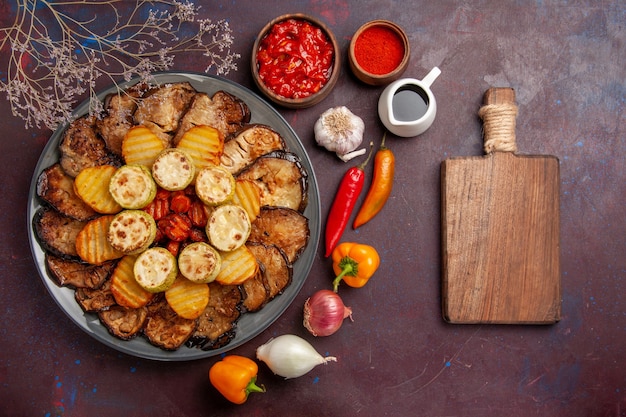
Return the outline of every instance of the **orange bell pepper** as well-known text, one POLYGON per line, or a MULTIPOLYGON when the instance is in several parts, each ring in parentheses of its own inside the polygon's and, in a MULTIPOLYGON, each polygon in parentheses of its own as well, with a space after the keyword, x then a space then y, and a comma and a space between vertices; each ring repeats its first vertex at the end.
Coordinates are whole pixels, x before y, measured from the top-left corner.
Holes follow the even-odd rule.
POLYGON ((215 363, 209 370, 209 379, 213 386, 228 400, 236 404, 243 404, 247 399, 249 394, 253 392, 265 392, 265 388, 256 385, 258 366, 253 360, 242 356, 234 355, 230 355, 225 357, 220 361, 215 363))
POLYGON ((333 282, 334 291, 337 292, 339 284, 343 280, 349 287, 359 288, 364 286, 380 265, 380 258, 375 248, 368 245, 350 242, 345 242, 338 245, 332 252, 333 270, 336 276, 333 282))

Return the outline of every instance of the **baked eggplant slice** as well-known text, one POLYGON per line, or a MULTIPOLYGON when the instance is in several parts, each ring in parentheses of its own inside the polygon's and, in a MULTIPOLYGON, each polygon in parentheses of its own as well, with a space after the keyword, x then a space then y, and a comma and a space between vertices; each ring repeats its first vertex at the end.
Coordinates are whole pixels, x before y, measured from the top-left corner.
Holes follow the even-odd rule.
POLYGON ((245 312, 254 312, 258 311, 265 306, 265 305, 269 300, 270 295, 269 286, 266 281, 265 275, 263 272, 263 267, 261 264, 255 276, 245 281, 240 287, 243 294, 243 298, 242 307, 245 312))
POLYGON ((225 138, 238 131, 247 123, 250 121, 251 113, 247 105, 242 100, 235 96, 224 91, 218 91, 211 97, 205 93, 196 93, 192 101, 190 106, 182 118, 177 132, 173 139, 173 145, 176 146, 186 131, 195 126, 204 125, 210 126, 220 131, 225 138))
POLYGON ((168 304, 164 296, 157 301, 147 306, 148 310, 148 314, 143 331, 150 343, 162 349, 171 351, 176 350, 181 346, 192 336, 198 325, 197 320, 182 318, 175 313, 168 304))
POLYGON ((165 143, 166 147, 171 146, 171 139, 178 128, 181 119, 183 115, 187 110, 197 91, 187 82, 167 84, 153 88, 147 91, 138 106, 133 116, 135 124, 146 126, 161 138, 165 143))
POLYGON ((58 285, 73 288, 83 288, 96 289, 100 288, 110 275, 116 266, 117 261, 108 261, 100 265, 94 265, 74 260, 65 259, 48 253, 45 257, 47 270, 56 281, 58 285))
POLYGON ((79 221, 63 215, 54 209, 49 207, 40 207, 33 217, 33 226, 37 237, 43 249, 57 256, 65 258, 78 259, 78 255, 75 244, 77 235, 85 226, 86 222, 79 221))
POLYGON ((293 275, 293 269, 284 251, 274 244, 269 245, 262 243, 251 243, 247 245, 257 259, 261 266, 261 269, 265 277, 265 282, 269 291, 268 301, 280 294, 291 284, 293 275))
POLYGON ((103 139, 109 151, 121 157, 122 155, 122 142, 127 132, 133 125, 133 115, 137 108, 139 99, 143 96, 148 87, 146 83, 138 83, 122 92, 109 94, 104 100, 105 114, 102 118, 96 122, 96 131, 103 139))
POLYGON ((75 292, 75 299, 84 311, 88 313, 95 313, 108 309, 117 304, 111 290, 111 285, 110 280, 106 280, 98 289, 82 288, 77 288, 75 292))
POLYGON ((187 343, 188 347, 198 347, 204 350, 211 350, 219 348, 226 345, 234 338, 236 323, 241 314, 240 308, 242 301, 242 295, 238 286, 232 285, 222 285, 216 282, 209 283, 210 296, 209 303, 198 319, 198 327, 187 343))
POLYGON ((95 127, 95 117, 85 116, 72 122, 65 132, 59 145, 59 149, 61 153, 60 163, 64 171, 71 177, 76 177, 81 170, 87 167, 103 165, 110 165, 121 166, 121 161, 113 153, 109 152, 103 139, 96 134, 95 127))
POLYGON ((255 242, 278 246, 285 254, 290 264, 294 263, 306 247, 310 236, 309 219, 297 211, 286 207, 269 207, 261 207, 261 211, 256 220, 252 223, 252 227, 248 242, 255 242))
POLYGON ((64 215, 80 221, 86 221, 94 218, 99 215, 75 193, 74 186, 74 178, 66 174, 59 162, 42 171, 37 181, 36 191, 38 196, 57 210, 64 215))
POLYGON ((257 158, 254 163, 246 168, 238 175, 236 179, 252 180, 258 185, 261 191, 261 206, 275 206, 286 207, 303 212, 308 202, 308 175, 297 155, 289 152, 281 151, 275 151, 257 158))
POLYGON ((221 157, 221 165, 228 169, 231 174, 236 175, 240 173, 243 169, 250 165, 259 157, 274 151, 287 149, 285 143, 281 135, 268 126, 261 124, 253 124, 246 126, 225 142, 224 147, 224 151, 221 157))
POLYGON ((143 307, 135 309, 130 309, 117 305, 115 305, 106 310, 98 312, 98 316, 101 322, 108 330, 112 335, 122 340, 129 340, 140 334, 141 331, 147 318, 147 308, 143 307))

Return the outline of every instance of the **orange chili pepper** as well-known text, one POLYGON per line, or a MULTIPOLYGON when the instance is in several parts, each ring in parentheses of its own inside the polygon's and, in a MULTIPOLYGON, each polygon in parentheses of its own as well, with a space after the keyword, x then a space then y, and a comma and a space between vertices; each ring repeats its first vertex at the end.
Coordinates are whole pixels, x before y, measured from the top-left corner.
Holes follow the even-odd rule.
POLYGON ((391 150, 385 146, 385 142, 386 132, 384 133, 380 147, 375 156, 374 163, 373 179, 370 188, 358 213, 353 223, 353 229, 356 229, 369 221, 381 211, 387 200, 392 190, 395 168, 395 157, 391 150))
POLYGON ((235 355, 230 355, 225 357, 220 361, 215 363, 209 370, 209 379, 213 386, 228 400, 236 404, 243 404, 247 399, 249 394, 253 392, 265 392, 265 388, 256 385, 258 366, 254 361, 246 357, 235 355))
POLYGON ((359 288, 364 286, 380 265, 380 258, 375 248, 368 245, 350 242, 343 242, 336 247, 332 253, 333 269, 336 276, 333 282, 334 291, 337 292, 339 285, 342 279, 349 287, 359 288))

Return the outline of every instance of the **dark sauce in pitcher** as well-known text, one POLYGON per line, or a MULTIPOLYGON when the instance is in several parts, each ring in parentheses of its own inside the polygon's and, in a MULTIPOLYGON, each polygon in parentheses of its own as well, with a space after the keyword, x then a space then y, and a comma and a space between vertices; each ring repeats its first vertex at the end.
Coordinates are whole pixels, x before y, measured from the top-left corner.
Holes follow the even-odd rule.
POLYGON ((427 95, 419 86, 413 85, 406 85, 399 88, 395 93, 392 99, 392 111, 396 120, 406 122, 412 122, 421 119, 427 112, 429 101, 427 95))

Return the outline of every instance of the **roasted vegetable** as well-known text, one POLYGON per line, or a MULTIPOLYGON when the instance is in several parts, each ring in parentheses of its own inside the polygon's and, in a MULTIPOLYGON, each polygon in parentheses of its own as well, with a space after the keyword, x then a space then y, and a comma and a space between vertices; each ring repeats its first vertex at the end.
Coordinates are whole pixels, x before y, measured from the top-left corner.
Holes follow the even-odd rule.
POLYGON ((179 254, 178 259, 179 270, 182 275, 189 280, 196 283, 208 283, 214 281, 221 269, 221 257, 215 248, 208 244, 203 242, 194 242, 184 247, 179 254))
POLYGON ((143 307, 137 308, 126 308, 118 305, 114 305, 109 308, 98 312, 98 317, 111 334, 122 340, 129 340, 138 335, 143 327, 147 317, 147 309, 143 307))
POLYGON ((99 265, 93 265, 71 259, 65 259, 54 255, 50 253, 46 253, 45 258, 47 270, 48 270, 59 286, 75 288, 85 288, 96 289, 100 288, 107 279, 116 266, 116 261, 109 261, 99 265))
POLYGON ((144 166, 140 165, 124 165, 115 172, 110 179, 109 184, 109 191, 114 200, 123 208, 128 209, 140 209, 152 202, 156 195, 157 188, 156 184, 152 178, 150 171, 144 166))
POLYGON ((98 265, 110 260, 121 258, 125 253, 116 249, 109 242, 108 237, 109 227, 115 216, 113 215, 105 215, 88 222, 77 235, 74 240, 76 247, 76 251, 82 260, 91 264, 98 265))
POLYGON ((152 217, 144 211, 140 210, 124 210, 114 216, 109 225, 107 236, 107 240, 113 248, 125 254, 137 254, 141 253, 150 247, 155 240, 157 229, 156 223, 152 217))
POLYGON ((264 283, 268 289, 268 297, 267 301, 269 301, 278 295, 291 284, 293 273, 293 269, 291 264, 288 260, 287 255, 277 246, 272 244, 268 245, 261 243, 250 242, 246 245, 255 257, 260 265, 260 267, 265 278, 264 283))
POLYGON ((273 151, 286 149, 283 138, 275 131, 270 127, 260 124, 253 124, 245 127, 224 144, 224 151, 220 161, 222 166, 226 168, 235 176, 245 168, 250 165, 258 158, 273 151))
POLYGON ((235 179, 230 172, 220 166, 213 165, 205 167, 198 173, 195 184, 195 192, 202 202, 210 206, 215 206, 226 203, 231 201, 235 193, 235 179))
POLYGON ((138 125, 133 127, 128 130, 123 140, 121 147, 122 156, 126 164, 133 165, 140 165, 151 168, 157 156, 165 149, 165 145, 161 139, 153 132, 145 126, 138 125))
POLYGON ((93 288, 77 288, 74 295, 77 302, 84 311, 90 313, 95 313, 106 310, 117 304, 116 301, 111 290, 111 284, 110 280, 106 280, 99 288, 91 289, 93 288))
POLYGON ((138 284, 134 276, 133 267, 138 256, 132 255, 126 255, 117 264, 110 278, 111 284, 111 291, 117 303, 121 306, 128 308, 139 308, 148 304, 153 299, 154 294, 147 291, 142 286, 138 284))
POLYGON ((232 251, 243 246, 250 235, 251 227, 251 223, 245 210, 239 206, 232 204, 224 204, 214 209, 211 213, 207 221, 206 232, 210 243, 219 251, 232 251))
POLYGON ((262 207, 259 215, 252 225, 249 241, 275 245, 282 249, 291 264, 295 262, 304 250, 310 237, 309 220, 298 211, 284 207, 262 207))
POLYGON ((228 137, 241 129, 244 125, 250 121, 251 114, 250 110, 245 102, 237 97, 224 91, 218 91, 211 97, 202 92, 197 92, 194 96, 180 123, 176 134, 173 139, 173 145, 177 146, 182 136, 187 131, 195 126, 202 125, 210 126, 218 130, 224 138, 228 137))
POLYGON ((136 281, 140 285, 146 290, 153 293, 165 291, 172 285, 178 273, 177 260, 168 250, 160 247, 153 247, 141 253, 138 257, 134 264, 133 270, 136 281))
POLYGON ((223 285, 238 285, 253 277, 257 272, 259 267, 256 259, 254 255, 246 245, 240 247, 230 251, 220 253, 221 261, 221 267, 215 281, 223 285))
POLYGON ((164 296, 157 301, 147 306, 148 310, 148 315, 143 329, 143 333, 153 345, 165 350, 176 350, 182 346, 190 338, 197 328, 198 324, 197 320, 183 318, 176 314, 168 304, 164 296))
POLYGON ((76 177, 80 171, 86 168, 102 165, 110 165, 119 166, 120 162, 117 157, 107 150, 104 140, 98 136, 95 130, 95 117, 85 116, 73 121, 65 132, 59 145, 60 157, 60 163, 66 173, 72 177, 76 177))
POLYGON ((36 191, 38 196, 53 207, 60 213, 64 215, 80 221, 86 221, 96 217, 99 214, 88 205, 75 193, 74 186, 74 178, 66 174, 58 162, 42 171, 37 180, 37 184, 36 191))
POLYGON ((292 153, 281 151, 276 151, 258 158, 237 176, 238 180, 252 180, 259 186, 261 203, 262 206, 271 206, 286 207, 303 212, 307 205, 308 187, 308 176, 302 165, 298 156, 292 153))
POLYGON ((178 316, 188 319, 196 319, 205 309, 209 301, 209 286, 205 283, 199 283, 193 282, 179 275, 172 285, 165 291, 165 297, 170 307, 175 311, 178 316))
POLYGON ((181 149, 187 152, 191 157, 195 166, 197 171, 210 166, 218 165, 224 148, 224 138, 222 133, 214 127, 205 125, 198 125, 192 127, 183 134, 176 146, 177 149, 181 149))
POLYGON ((118 169, 110 165, 102 165, 100 166, 88 167, 84 169, 75 177, 74 186, 77 195, 96 212, 104 214, 115 214, 122 210, 122 208, 113 197, 109 191, 109 187, 111 179, 118 169))
POLYGON ((77 258, 79 255, 76 244, 76 238, 87 223, 70 218, 49 207, 42 207, 38 209, 33 218, 33 227, 40 243, 45 250, 51 253, 64 258, 77 258))
POLYGON ((235 325, 241 314, 240 307, 242 299, 242 294, 237 285, 223 285, 216 282, 209 283, 210 298, 209 303, 198 319, 198 325, 187 345, 193 347, 198 347, 205 350, 217 349, 229 343, 235 337, 235 325))
POLYGON ((155 182, 162 188, 171 191, 183 190, 192 183, 196 176, 195 166, 191 157, 186 151, 174 148, 167 148, 160 153, 155 160, 152 166, 152 175, 155 182))

